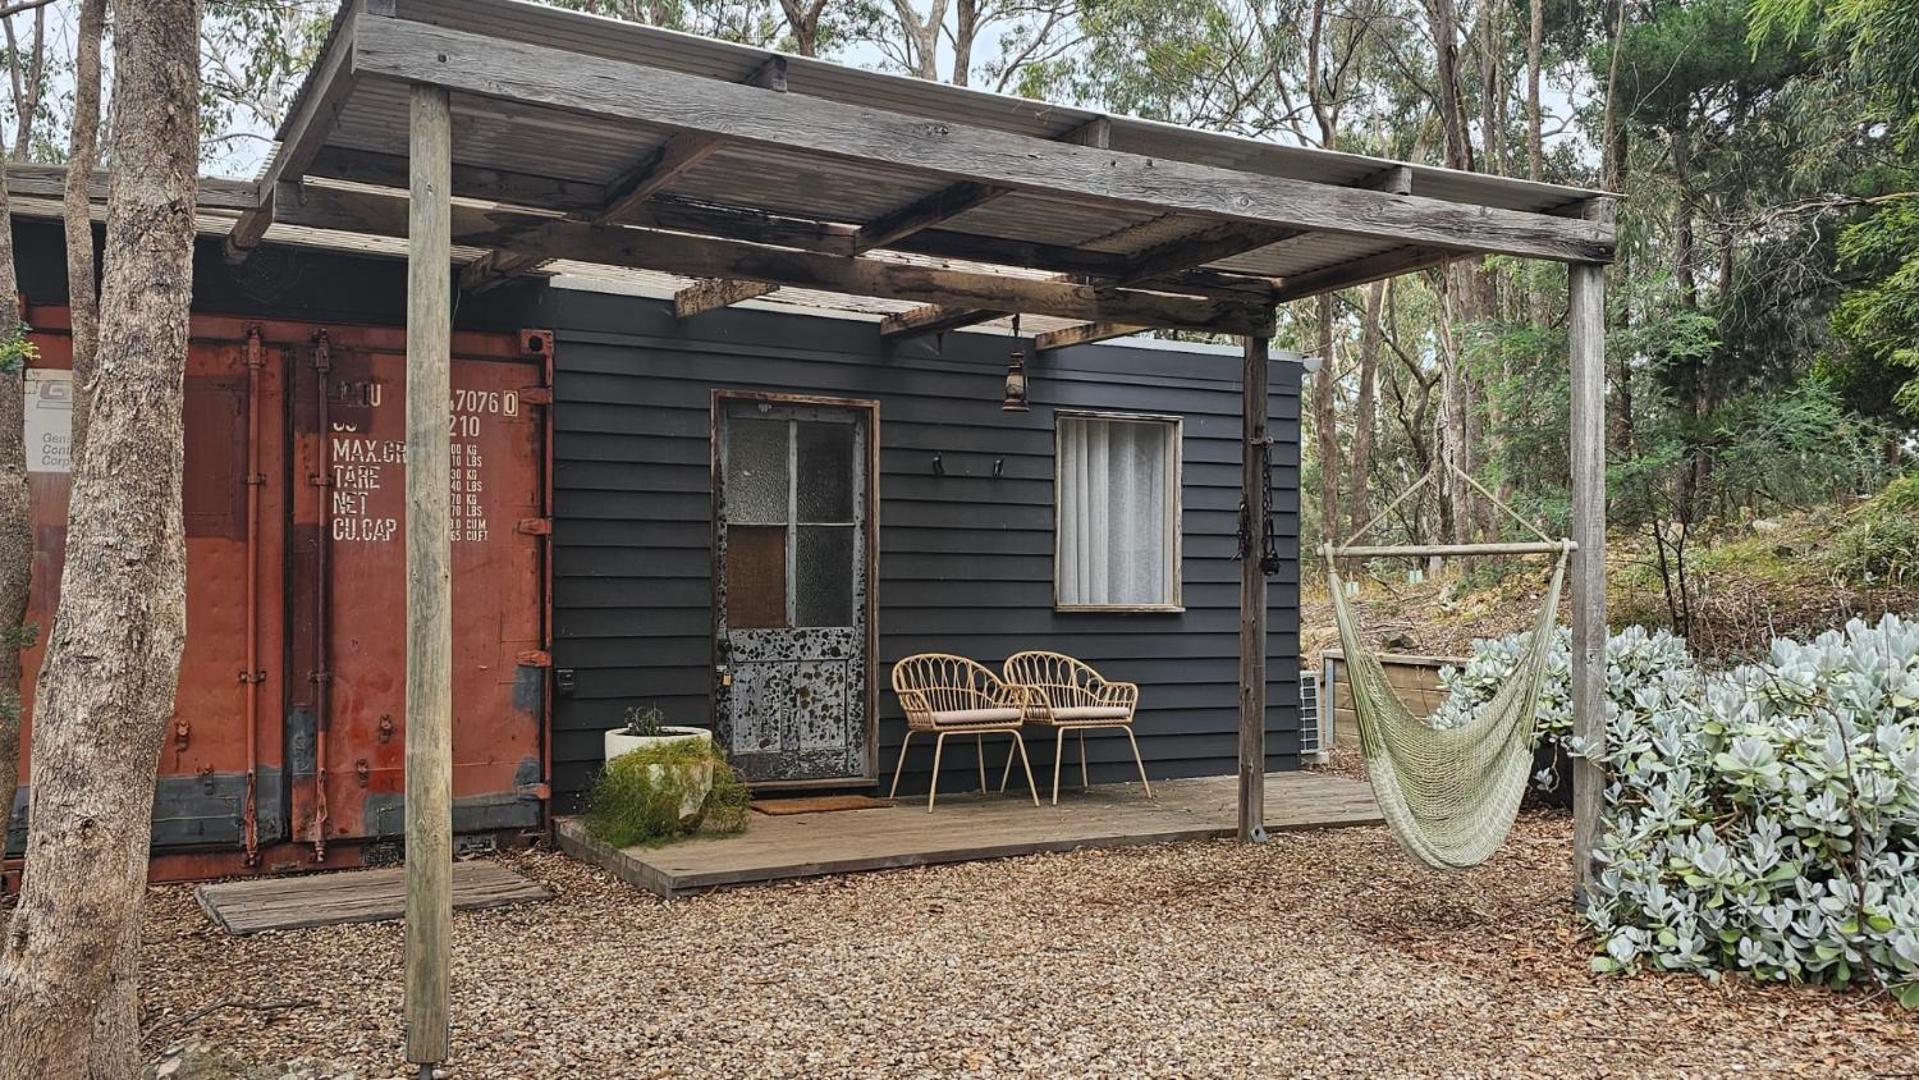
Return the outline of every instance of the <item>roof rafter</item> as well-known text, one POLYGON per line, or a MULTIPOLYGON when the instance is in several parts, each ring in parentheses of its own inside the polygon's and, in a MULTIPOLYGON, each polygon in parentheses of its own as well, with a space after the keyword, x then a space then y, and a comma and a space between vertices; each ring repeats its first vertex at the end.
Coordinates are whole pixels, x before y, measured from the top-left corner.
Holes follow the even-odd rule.
MULTIPOLYGON (((1185 237, 1167 241, 1126 258, 1122 270, 1113 277, 1112 285, 1144 284, 1172 272, 1191 269, 1219 259, 1246 253, 1298 234, 1298 230, 1273 226, 1250 226, 1234 222, 1217 222, 1185 237)), ((994 319, 1005 312, 947 306, 933 306, 888 317, 882 324, 882 336, 897 337, 945 331, 994 319)), ((1156 222, 1148 222, 1140 228, 1152 228, 1156 222)))
MULTIPOLYGON (((1009 188, 962 181, 931 193, 859 227, 853 237, 853 254, 896 246, 941 223, 1010 193, 1009 188)), ((735 283, 722 287, 704 281, 688 287, 676 298, 676 311, 684 318, 772 292, 777 287, 735 283)), ((1061 136, 1060 141, 1101 148, 1108 146, 1110 123, 1102 116, 1061 136)))
MULTIPOLYGON (((625 172, 606 185, 603 204, 585 219, 594 224, 625 223, 631 221, 645 204, 725 147, 727 141, 711 135, 683 130, 677 132, 625 172)), ((461 287, 468 292, 481 292, 514 275, 536 270, 543 260, 530 260, 524 255, 511 255, 496 249, 470 265, 462 272, 461 287)), ((788 90, 787 60, 777 55, 764 62, 742 85, 784 93, 788 90)))
MULTIPOLYGON (((514 255, 647 269, 693 277, 740 279, 924 303, 944 299, 1066 318, 1127 320, 1154 326, 1246 334, 1270 333, 1273 315, 1267 305, 1242 300, 1072 285, 1049 280, 903 263, 880 258, 833 255, 626 226, 599 226, 555 216, 456 203, 452 208, 452 243, 503 250, 514 255)), ((394 236, 406 236, 408 199, 403 193, 310 187, 297 198, 288 193, 281 218, 286 224, 394 236)))

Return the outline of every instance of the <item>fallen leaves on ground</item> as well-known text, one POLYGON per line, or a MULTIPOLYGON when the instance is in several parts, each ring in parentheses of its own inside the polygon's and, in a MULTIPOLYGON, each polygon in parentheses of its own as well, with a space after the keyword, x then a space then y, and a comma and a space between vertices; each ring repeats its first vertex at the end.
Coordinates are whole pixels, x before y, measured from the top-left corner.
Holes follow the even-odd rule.
MULTIPOLYGON (((1569 819, 1527 814, 1495 860, 1467 874, 1442 875, 1411 863, 1381 828, 1283 834, 1257 848, 1222 841, 1050 855, 733 890, 667 903, 549 851, 502 856, 511 867, 554 888, 553 903, 455 916, 453 1077, 1113 1075, 1659 1075, 1720 1076, 1734 1071, 1880 1073, 1911 1069, 1919 1056, 1915 1019, 1882 997, 1681 976, 1600 977, 1586 968, 1590 947, 1569 907, 1569 819)), ((153 890, 143 967, 147 1027, 206 1037, 250 1061, 312 1055, 377 1076, 402 1075, 399 925, 339 926, 230 938, 207 923, 185 886, 153 890), (313 1000, 300 1010, 183 1017, 219 998, 313 1000)))

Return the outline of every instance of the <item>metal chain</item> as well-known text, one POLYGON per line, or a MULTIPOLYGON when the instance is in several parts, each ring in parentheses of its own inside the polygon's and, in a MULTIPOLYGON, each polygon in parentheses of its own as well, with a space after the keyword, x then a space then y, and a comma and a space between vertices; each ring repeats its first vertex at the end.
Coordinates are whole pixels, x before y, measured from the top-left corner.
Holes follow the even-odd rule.
MULTIPOLYGON (((1251 441, 1252 450, 1256 456, 1256 472, 1265 478, 1266 495, 1261 548, 1258 556, 1261 573, 1269 578, 1279 574, 1283 566, 1277 542, 1275 501, 1272 496, 1274 489, 1272 439, 1268 438, 1251 441)), ((1243 496, 1238 507, 1238 524, 1236 561, 1243 561, 1251 555, 1252 543, 1249 508, 1243 496)))

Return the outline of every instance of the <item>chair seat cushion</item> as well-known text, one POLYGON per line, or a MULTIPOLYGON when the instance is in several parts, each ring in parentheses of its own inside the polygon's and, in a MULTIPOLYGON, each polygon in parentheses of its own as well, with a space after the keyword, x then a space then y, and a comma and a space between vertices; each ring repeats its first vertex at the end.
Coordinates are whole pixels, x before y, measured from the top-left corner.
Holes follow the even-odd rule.
MULTIPOLYGON (((1052 709, 1050 715, 1053 722, 1064 723, 1116 720, 1126 720, 1131 714, 1131 710, 1122 706, 1072 706, 1052 709)), ((1029 710, 1029 719, 1040 720, 1048 719, 1046 710, 1029 710)))
POLYGON ((943 727, 950 726, 960 727, 987 724, 1002 724, 1017 723, 1021 718, 1021 711, 1015 707, 935 711, 930 714, 934 725, 943 727))

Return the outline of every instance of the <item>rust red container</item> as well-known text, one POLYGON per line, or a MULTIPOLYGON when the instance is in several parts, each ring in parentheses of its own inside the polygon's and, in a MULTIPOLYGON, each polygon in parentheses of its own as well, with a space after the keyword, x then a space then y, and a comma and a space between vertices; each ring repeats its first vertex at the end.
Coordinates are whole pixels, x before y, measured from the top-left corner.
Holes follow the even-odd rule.
MULTIPOLYGON (((184 511, 188 550, 188 635, 174 714, 168 723, 154 816, 154 877, 170 878, 359 863, 374 843, 401 836, 404 781, 404 331, 394 328, 245 320, 195 315, 186 383, 184 511)), ((548 509, 546 505, 550 339, 545 334, 454 334, 454 728, 456 831, 497 836, 541 827, 546 803, 548 509)), ((72 389, 65 309, 36 307, 28 314, 39 356, 28 375, 29 476, 35 527, 34 578, 28 620, 46 628, 56 606, 70 484, 66 444, 72 389)), ((43 656, 38 646, 25 658, 26 744, 30 747, 33 679, 43 656)), ((23 759, 21 799, 32 778, 23 759)))

